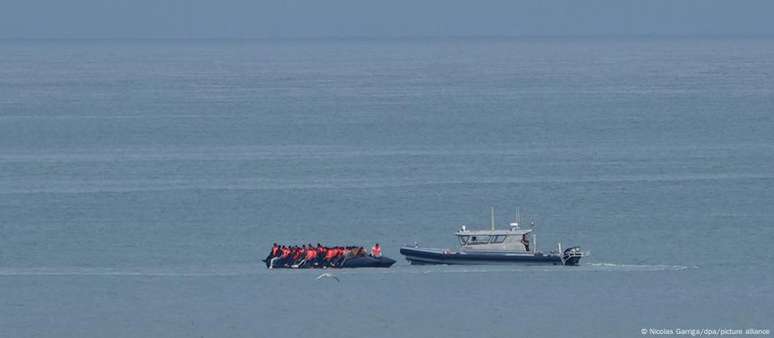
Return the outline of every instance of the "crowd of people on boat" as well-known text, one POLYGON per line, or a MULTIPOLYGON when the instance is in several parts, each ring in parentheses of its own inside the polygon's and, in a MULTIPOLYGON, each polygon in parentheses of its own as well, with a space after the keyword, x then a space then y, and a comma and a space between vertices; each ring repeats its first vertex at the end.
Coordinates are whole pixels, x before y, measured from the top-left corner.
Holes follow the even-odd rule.
POLYGON ((281 245, 274 243, 268 256, 265 261, 268 268, 275 268, 279 267, 292 268, 315 268, 340 267, 344 265, 346 261, 354 258, 370 256, 373 257, 381 257, 381 248, 378 242, 374 245, 369 253, 361 246, 324 246, 319 243, 315 246, 311 244, 299 246, 293 246, 281 245))

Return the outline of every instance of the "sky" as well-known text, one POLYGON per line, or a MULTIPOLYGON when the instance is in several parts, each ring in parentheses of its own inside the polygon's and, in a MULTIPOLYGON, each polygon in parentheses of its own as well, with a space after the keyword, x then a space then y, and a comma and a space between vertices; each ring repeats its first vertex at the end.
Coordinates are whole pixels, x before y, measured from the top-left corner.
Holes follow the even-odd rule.
POLYGON ((0 38, 296 38, 319 37, 368 37, 537 36, 616 36, 620 35, 693 36, 774 36, 774 0, 463 0, 170 0, 0 0, 0 38))

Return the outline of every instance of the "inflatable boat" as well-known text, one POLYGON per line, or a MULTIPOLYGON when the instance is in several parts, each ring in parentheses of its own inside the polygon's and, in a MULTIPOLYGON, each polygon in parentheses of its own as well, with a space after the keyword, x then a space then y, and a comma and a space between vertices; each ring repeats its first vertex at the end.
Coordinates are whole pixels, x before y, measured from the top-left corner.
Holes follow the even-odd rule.
POLYGON ((267 268, 274 269, 278 268, 293 269, 333 268, 390 268, 396 261, 390 258, 382 256, 378 257, 367 255, 365 256, 357 256, 349 258, 344 258, 331 264, 324 262, 305 262, 295 263, 290 259, 275 258, 273 261, 268 258, 261 260, 266 264, 267 268))

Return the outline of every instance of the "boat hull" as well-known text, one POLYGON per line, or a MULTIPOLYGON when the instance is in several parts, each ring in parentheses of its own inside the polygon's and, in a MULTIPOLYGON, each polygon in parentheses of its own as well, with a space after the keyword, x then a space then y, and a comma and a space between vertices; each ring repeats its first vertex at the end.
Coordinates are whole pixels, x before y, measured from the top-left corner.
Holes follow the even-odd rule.
POLYGON ((580 257, 572 257, 563 261, 561 256, 552 254, 546 255, 541 254, 521 253, 483 252, 459 252, 440 249, 434 249, 407 247, 402 247, 399 252, 412 264, 433 264, 468 265, 503 264, 542 265, 575 265, 579 264, 580 257))
MULTIPOLYGON (((287 261, 279 259, 274 261, 274 265, 270 268, 283 269, 281 268, 292 269, 301 269, 324 268, 390 268, 396 261, 388 257, 359 256, 346 259, 334 265, 316 264, 308 264, 294 265, 287 261)), ((262 260, 269 268, 269 258, 262 260)))

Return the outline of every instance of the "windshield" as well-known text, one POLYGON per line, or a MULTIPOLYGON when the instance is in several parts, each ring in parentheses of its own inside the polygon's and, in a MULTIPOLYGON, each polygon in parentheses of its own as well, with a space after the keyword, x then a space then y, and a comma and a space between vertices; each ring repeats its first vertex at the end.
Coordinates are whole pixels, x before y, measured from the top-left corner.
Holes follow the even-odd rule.
POLYGON ((469 236, 458 236, 458 238, 460 242, 461 245, 467 245, 467 244, 469 240, 469 236))

